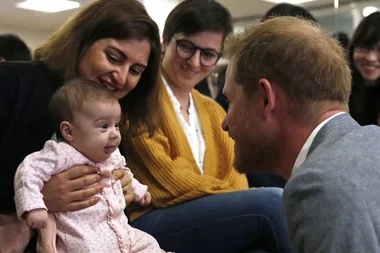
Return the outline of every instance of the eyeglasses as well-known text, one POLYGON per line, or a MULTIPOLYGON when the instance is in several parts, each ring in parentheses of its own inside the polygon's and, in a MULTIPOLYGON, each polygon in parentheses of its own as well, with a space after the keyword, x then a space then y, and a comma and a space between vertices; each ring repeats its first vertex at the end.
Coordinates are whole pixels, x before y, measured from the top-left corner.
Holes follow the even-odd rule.
POLYGON ((191 58, 195 54, 197 50, 200 50, 200 61, 203 66, 210 67, 215 66, 218 61, 221 57, 221 53, 218 53, 216 50, 212 49, 207 49, 201 48, 197 46, 193 43, 185 39, 177 39, 173 37, 171 37, 176 43, 176 51, 178 55, 178 56, 185 60, 187 60, 191 58))
POLYGON ((376 55, 380 55, 380 45, 375 45, 377 46, 369 47, 356 47, 354 48, 355 52, 363 54, 368 54, 366 53, 374 52, 378 54, 376 55))

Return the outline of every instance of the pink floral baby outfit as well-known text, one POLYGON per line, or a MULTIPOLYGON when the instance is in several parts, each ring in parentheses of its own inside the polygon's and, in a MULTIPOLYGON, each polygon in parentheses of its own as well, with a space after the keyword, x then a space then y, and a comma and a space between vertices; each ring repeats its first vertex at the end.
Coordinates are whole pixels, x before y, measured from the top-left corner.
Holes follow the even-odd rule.
POLYGON ((142 184, 135 179, 129 169, 125 167, 126 163, 124 158, 117 149, 108 160, 100 163, 95 163, 91 161, 67 143, 50 140, 46 142, 42 150, 27 156, 16 172, 15 181, 15 201, 18 218, 28 211, 40 208, 46 209, 41 192, 44 182, 48 181, 51 176, 78 165, 93 165, 100 168, 99 173, 104 176, 101 182, 105 187, 99 197, 99 202, 94 206, 78 211, 54 213, 57 230, 57 252, 83 253, 126 252, 136 252, 157 253, 162 252, 156 240, 148 234, 132 227, 128 224, 128 220, 124 212, 126 206, 120 180, 115 180, 111 173, 116 169, 124 168, 132 178, 132 185, 134 189, 134 201, 138 201, 143 198, 147 190, 147 186, 142 184))

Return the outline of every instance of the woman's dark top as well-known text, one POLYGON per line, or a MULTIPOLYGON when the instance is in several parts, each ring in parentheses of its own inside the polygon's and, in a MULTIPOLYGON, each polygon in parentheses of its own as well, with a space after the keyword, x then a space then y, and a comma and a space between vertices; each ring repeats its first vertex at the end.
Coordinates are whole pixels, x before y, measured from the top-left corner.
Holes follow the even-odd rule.
POLYGON ((51 97, 57 88, 61 84, 61 80, 43 63, 38 61, 32 61, 28 62, 4 62, 0 63, 0 176, 0 213, 15 211, 13 182, 15 173, 19 165, 26 156, 41 149, 46 141, 51 137, 54 131, 50 115, 48 111, 48 105, 51 97))
POLYGON ((353 87, 350 98, 350 112, 352 117, 361 125, 373 125, 371 124, 377 125, 378 121, 378 117, 380 116, 380 85, 374 87, 366 86, 363 83, 353 84, 353 87))

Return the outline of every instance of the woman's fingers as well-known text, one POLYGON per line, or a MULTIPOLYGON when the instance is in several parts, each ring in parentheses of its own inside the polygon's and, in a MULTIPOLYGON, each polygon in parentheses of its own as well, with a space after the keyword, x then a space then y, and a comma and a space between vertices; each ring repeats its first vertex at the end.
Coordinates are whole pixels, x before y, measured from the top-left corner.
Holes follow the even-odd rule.
POLYGON ((97 167, 88 165, 83 165, 81 166, 76 166, 62 173, 63 174, 67 174, 67 178, 70 180, 74 180, 75 179, 80 178, 87 175, 96 174, 98 170, 97 167))
POLYGON ((101 193, 103 188, 101 185, 97 185, 92 187, 80 190, 75 191, 70 194, 70 201, 72 202, 83 201, 95 196, 97 194, 101 193))
POLYGON ((69 184, 69 190, 71 191, 75 191, 80 190, 87 187, 91 186, 100 182, 102 178, 101 175, 97 174, 89 174, 75 179, 70 181, 69 184))
POLYGON ((84 166, 76 166, 68 170, 52 176, 50 180, 46 182, 41 192, 42 192, 45 204, 50 212, 62 212, 76 210, 96 204, 97 200, 93 198, 88 199, 101 191, 101 186, 97 183, 101 180, 101 176, 97 174, 97 168, 93 166, 84 166), (83 192, 79 190, 86 190, 83 192))
POLYGON ((68 210, 66 211, 75 211, 87 208, 93 206, 99 201, 99 197, 93 197, 86 200, 73 202, 72 202, 67 206, 68 210))

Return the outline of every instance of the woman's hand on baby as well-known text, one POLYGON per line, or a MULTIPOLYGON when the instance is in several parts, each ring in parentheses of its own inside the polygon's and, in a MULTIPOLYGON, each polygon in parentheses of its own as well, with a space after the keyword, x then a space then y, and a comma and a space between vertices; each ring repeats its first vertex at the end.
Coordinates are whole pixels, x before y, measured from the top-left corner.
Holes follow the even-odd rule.
POLYGON ((97 172, 97 168, 93 166, 82 165, 80 166, 76 166, 68 170, 52 176, 50 180, 46 182, 41 192, 42 192, 45 204, 50 212, 62 212, 80 210, 94 205, 98 202, 99 198, 94 195, 101 193, 103 187, 99 183, 102 178, 97 172))
POLYGON ((148 206, 151 202, 151 194, 147 191, 144 196, 139 202, 140 205, 143 206, 148 206))
POLYGON ((47 224, 48 218, 48 214, 46 210, 44 209, 36 209, 31 211, 30 211, 25 214, 25 220, 27 225, 33 229, 38 229, 45 228, 47 224))
POLYGON ((124 168, 120 168, 120 169, 114 171, 113 173, 114 177, 116 180, 120 180, 123 191, 124 196, 126 204, 128 207, 133 200, 134 198, 134 191, 132 185, 132 178, 126 173, 124 168))

